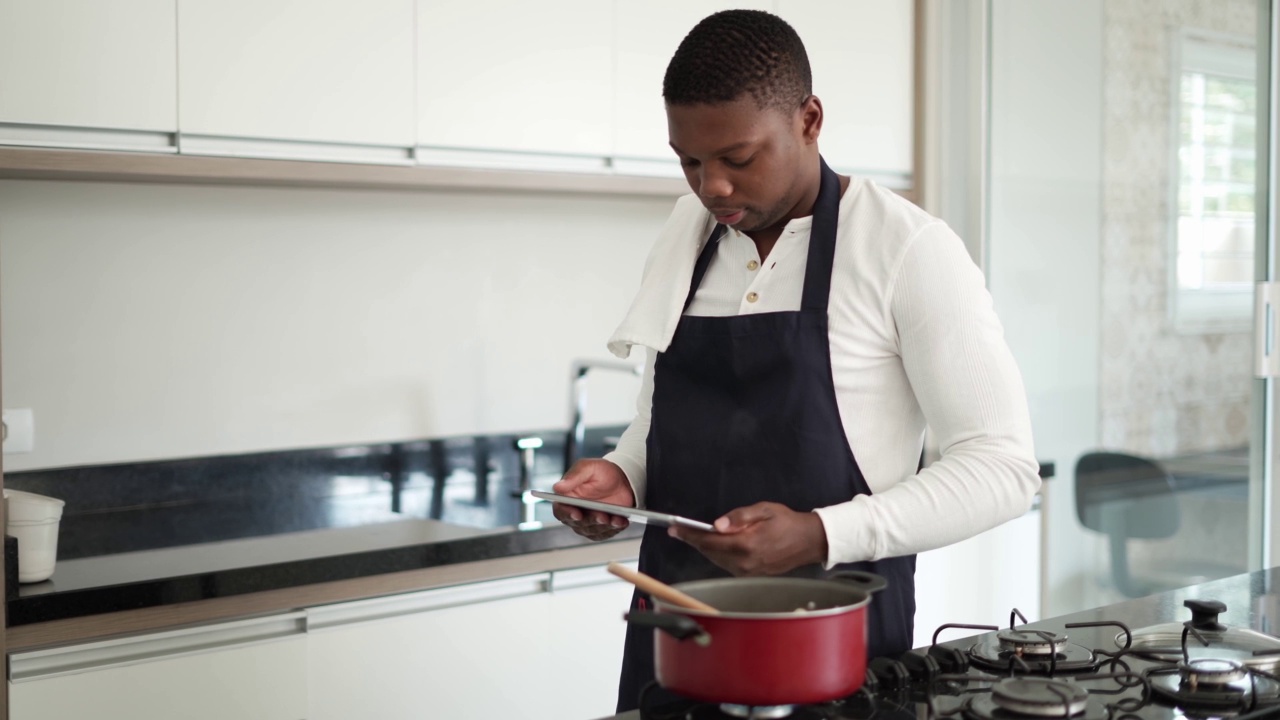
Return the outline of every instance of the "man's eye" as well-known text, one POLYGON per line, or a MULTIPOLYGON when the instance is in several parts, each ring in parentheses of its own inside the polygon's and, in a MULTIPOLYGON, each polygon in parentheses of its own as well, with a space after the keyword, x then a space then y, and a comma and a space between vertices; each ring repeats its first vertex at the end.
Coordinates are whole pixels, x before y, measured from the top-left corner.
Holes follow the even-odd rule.
POLYGON ((695 167, 699 164, 697 160, 686 158, 680 160, 681 166, 685 168, 691 168, 695 167))
POLYGON ((731 168, 739 169, 744 168, 750 164, 753 160, 755 156, 751 156, 740 161, 727 158, 724 159, 724 163, 731 168))

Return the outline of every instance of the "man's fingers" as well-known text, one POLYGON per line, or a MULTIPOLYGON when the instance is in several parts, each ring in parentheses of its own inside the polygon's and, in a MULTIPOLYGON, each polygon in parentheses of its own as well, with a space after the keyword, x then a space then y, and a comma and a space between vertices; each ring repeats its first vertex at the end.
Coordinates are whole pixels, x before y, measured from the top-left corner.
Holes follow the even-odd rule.
POLYGON ((572 470, 552 486, 553 492, 563 495, 569 495, 590 478, 590 473, 579 470, 572 470))
POLYGON ((770 503, 757 503, 753 505, 735 509, 715 521, 714 525, 719 532, 724 533, 738 532, 753 524, 766 520, 773 516, 773 510, 770 503))

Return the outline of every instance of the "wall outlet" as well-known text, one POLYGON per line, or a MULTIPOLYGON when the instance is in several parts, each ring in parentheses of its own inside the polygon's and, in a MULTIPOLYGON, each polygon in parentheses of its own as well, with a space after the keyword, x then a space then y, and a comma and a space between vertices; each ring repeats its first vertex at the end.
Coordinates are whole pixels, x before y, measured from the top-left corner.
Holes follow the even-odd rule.
POLYGON ((34 444, 34 428, 33 413, 31 409, 4 409, 2 414, 4 438, 3 443, 3 454, 32 452, 34 444))

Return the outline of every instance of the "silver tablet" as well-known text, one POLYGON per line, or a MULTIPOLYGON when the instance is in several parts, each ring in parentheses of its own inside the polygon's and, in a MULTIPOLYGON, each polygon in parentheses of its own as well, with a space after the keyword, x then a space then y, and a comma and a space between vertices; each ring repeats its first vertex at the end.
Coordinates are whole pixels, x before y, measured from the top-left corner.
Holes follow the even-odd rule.
POLYGON ((677 525, 709 532, 716 532, 715 528, 709 524, 675 515, 630 507, 539 491, 531 491, 530 495, 552 502, 570 505, 584 509, 599 511, 623 517, 633 522, 664 526, 677 525))

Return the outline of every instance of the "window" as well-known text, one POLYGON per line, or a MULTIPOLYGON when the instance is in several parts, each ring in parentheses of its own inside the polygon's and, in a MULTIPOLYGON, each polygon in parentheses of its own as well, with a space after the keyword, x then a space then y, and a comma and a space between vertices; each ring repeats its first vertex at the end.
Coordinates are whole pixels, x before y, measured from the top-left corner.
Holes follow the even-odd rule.
POLYGON ((1183 332, 1248 331, 1252 312, 1256 145, 1256 114, 1255 51, 1247 40, 1187 31, 1180 37, 1174 82, 1176 182, 1171 225, 1176 259, 1171 282, 1171 310, 1176 330, 1183 332))

